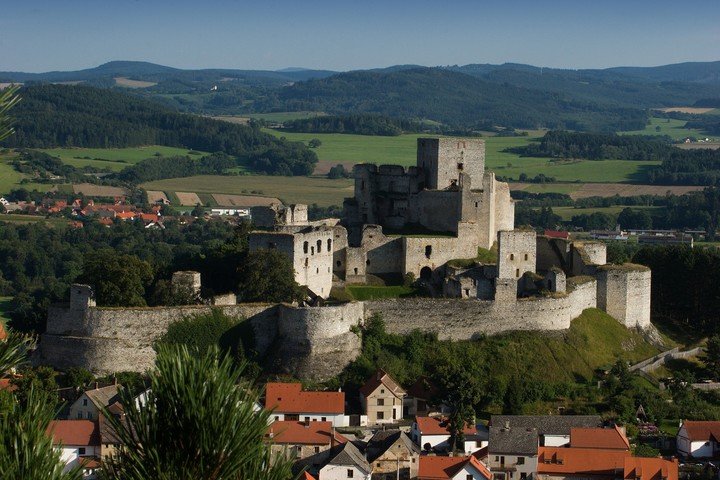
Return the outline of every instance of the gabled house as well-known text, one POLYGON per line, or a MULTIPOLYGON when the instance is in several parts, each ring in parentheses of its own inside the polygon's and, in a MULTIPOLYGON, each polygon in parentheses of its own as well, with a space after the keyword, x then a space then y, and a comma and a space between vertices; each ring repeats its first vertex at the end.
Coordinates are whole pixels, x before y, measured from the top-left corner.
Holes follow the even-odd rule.
POLYGON ((554 480, 595 478, 612 480, 619 478, 624 468, 626 458, 630 456, 629 450, 615 450, 559 447, 539 447, 538 454, 537 474, 539 480, 554 480))
POLYGON ((334 427, 349 426, 349 417, 345 415, 345 392, 324 392, 302 391, 301 383, 277 383, 271 382, 266 385, 265 400, 265 409, 272 410, 271 419, 275 421, 298 421, 311 422, 315 421, 330 422, 334 427))
POLYGON ((101 409, 106 408, 119 400, 118 393, 120 385, 112 385, 104 387, 91 389, 86 391, 70 406, 69 419, 75 419, 98 420, 101 409))
POLYGON ((535 473, 538 467, 538 447, 558 447, 568 445, 570 441, 570 436, 572 428, 593 428, 602 426, 602 421, 599 416, 591 415, 587 416, 533 415, 493 415, 490 422, 488 452, 488 465, 494 476, 494 480, 518 480, 530 477, 535 473))
POLYGON ((360 399, 363 412, 367 415, 368 423, 370 425, 385 423, 393 423, 403 418, 403 399, 406 395, 405 391, 392 377, 382 370, 378 370, 375 374, 372 375, 360 389, 360 399))
POLYGON ((415 445, 405 433, 399 430, 379 430, 368 440, 365 450, 365 455, 373 470, 373 480, 386 480, 409 479, 417 477, 420 453, 420 449, 415 445))
POLYGON ((100 435, 97 421, 83 420, 55 420, 50 423, 47 430, 47 434, 52 436, 54 447, 61 452, 61 459, 66 465, 64 472, 79 465, 83 465, 84 478, 95 478, 99 467, 98 458, 100 454, 100 435))
POLYGON ((678 480, 678 463, 677 459, 667 460, 660 458, 630 457, 626 457, 624 466, 623 477, 624 480, 678 480))
POLYGON ((275 454, 283 455, 289 458, 303 459, 328 450, 336 445, 346 443, 347 439, 335 431, 331 422, 275 421, 270 425, 266 439, 271 443, 271 451, 275 454))
POLYGON ((304 471, 318 480, 345 480, 349 479, 356 480, 371 480, 373 470, 371 466, 360 451, 353 443, 349 441, 343 444, 335 446, 329 450, 319 453, 295 463, 292 470, 297 474, 304 471))
MULTIPOLYGON (((446 452, 452 450, 450 443, 449 423, 447 418, 443 417, 422 417, 418 416, 411 427, 411 439, 424 451, 433 450, 439 452, 446 452)), ((466 425, 463 431, 464 441, 463 448, 465 453, 472 453, 487 445, 488 441, 487 432, 473 425, 466 425)))
POLYGON ((421 456, 420 461, 417 480, 444 480, 448 479, 457 480, 490 480, 492 475, 487 466, 472 455, 467 457, 459 456, 454 457, 434 456, 421 456))
POLYGON ((676 438, 677 450, 678 454, 684 457, 703 458, 711 458, 720 456, 720 421, 683 421, 681 425, 676 438))

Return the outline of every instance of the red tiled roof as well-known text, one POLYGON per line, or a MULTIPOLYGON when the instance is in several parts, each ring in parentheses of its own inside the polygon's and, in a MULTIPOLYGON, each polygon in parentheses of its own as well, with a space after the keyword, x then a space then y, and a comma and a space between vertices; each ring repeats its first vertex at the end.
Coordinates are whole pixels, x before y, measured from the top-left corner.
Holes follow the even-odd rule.
POLYGON ((52 435, 54 444, 70 445, 77 446, 85 446, 100 445, 100 437, 98 425, 97 421, 85 420, 55 420, 50 423, 47 430, 47 434, 52 435))
POLYGON ((689 440, 694 441, 707 441, 714 439, 720 442, 720 421, 685 421, 681 424, 687 432, 689 440))
POLYGON ((678 463, 677 459, 669 460, 665 460, 661 458, 626 457, 624 467, 624 474, 623 478, 629 480, 678 480, 678 463))
POLYGON ((570 446, 573 448, 590 448, 611 449, 630 450, 629 440, 619 427, 615 426, 612 428, 572 428, 570 436, 570 446))
POLYGON ((266 385, 265 408, 280 413, 320 413, 343 414, 345 409, 345 392, 303 392, 301 383, 279 383, 271 382, 266 385))
POLYGON ((146 213, 140 213, 139 215, 142 220, 148 222, 156 222, 159 220, 159 216, 157 214, 153 213, 154 214, 146 213))
POLYGON ((311 422, 289 421, 275 421, 270 425, 268 437, 273 443, 286 444, 331 445, 331 432, 334 432, 336 444, 346 443, 347 439, 333 430, 331 422, 311 422))
POLYGON ((490 479, 492 476, 489 470, 483 463, 472 456, 465 457, 465 456, 450 457, 438 456, 421 456, 419 460, 418 475, 418 480, 438 480, 451 479, 461 470, 466 466, 470 465, 480 472, 485 478, 490 479))
POLYGON ((0 379, 0 390, 6 390, 10 392, 17 390, 17 386, 12 384, 10 378, 6 378, 4 379, 0 379))
MULTIPOLYGON (((419 416, 415 418, 421 435, 448 435, 450 434, 448 430, 449 424, 446 417, 423 417, 419 416)), ((477 434, 477 428, 473 425, 468 424, 462 432, 466 435, 473 435, 477 434)))
POLYGON ((126 211, 116 212, 116 218, 119 218, 124 220, 127 219, 133 219, 135 216, 135 212, 126 211))
POLYGON ((375 391, 379 387, 383 385, 395 395, 396 397, 401 398, 406 394, 405 390, 401 387, 399 385, 391 376, 381 369, 379 369, 376 373, 372 375, 360 389, 360 393, 367 397, 375 391))
POLYGON ((569 234, 567 231, 545 230, 543 235, 552 238, 556 238, 567 239, 569 238, 569 234))
POLYGON ((554 474, 613 475, 624 467, 625 458, 630 456, 629 451, 625 450, 591 449, 585 448, 548 447, 538 447, 538 461, 537 474, 554 474))
POLYGON ((306 472, 305 471, 303 478, 305 480, 317 480, 313 476, 306 472))

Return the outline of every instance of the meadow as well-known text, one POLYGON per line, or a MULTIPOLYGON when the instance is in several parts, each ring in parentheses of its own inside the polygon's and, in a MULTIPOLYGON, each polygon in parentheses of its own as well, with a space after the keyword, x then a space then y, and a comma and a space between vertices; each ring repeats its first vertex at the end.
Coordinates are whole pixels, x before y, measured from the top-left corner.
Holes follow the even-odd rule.
MULTIPOLYGON (((627 206, 595 207, 591 208, 577 208, 570 206, 561 206, 559 207, 552 207, 553 212, 561 217, 565 221, 571 220, 573 216, 577 215, 597 213, 602 213, 614 216, 619 215, 622 210, 629 207, 627 206)), ((634 210, 642 209, 647 211, 651 215, 656 212, 659 213, 663 210, 663 207, 642 206, 628 206, 634 210)))
POLYGON ((59 158, 65 163, 80 168, 87 166, 114 171, 119 171, 128 166, 149 158, 160 156, 186 156, 190 155, 198 158, 208 153, 192 151, 182 148, 153 145, 150 146, 134 147, 117 149, 113 148, 64 148, 40 149, 40 151, 59 158))
MULTIPOLYGON (((227 176, 205 175, 184 178, 168 179, 149 182, 139 185, 145 189, 168 192, 194 192, 200 194, 215 193, 238 194, 249 194, 253 191, 258 192, 260 196, 277 197, 285 203, 300 203, 311 204, 316 203, 321 206, 342 205, 343 198, 353 196, 353 185, 351 180, 347 179, 333 180, 317 177, 287 177, 254 175, 238 176, 227 176)), ((174 196, 169 195, 172 202, 174 196)))
POLYGON ((661 135, 666 135, 675 140, 681 140, 687 137, 703 137, 707 136, 701 130, 685 128, 686 120, 669 119, 656 117, 650 117, 650 123, 642 130, 622 132, 622 134, 633 135, 648 135, 652 136, 661 135))

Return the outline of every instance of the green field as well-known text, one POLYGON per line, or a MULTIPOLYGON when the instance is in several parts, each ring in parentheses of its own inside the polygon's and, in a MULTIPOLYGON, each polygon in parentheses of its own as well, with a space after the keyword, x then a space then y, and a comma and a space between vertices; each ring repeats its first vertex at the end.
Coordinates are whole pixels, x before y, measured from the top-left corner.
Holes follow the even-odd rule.
POLYGON ((260 119, 270 122, 276 122, 280 123, 291 120, 312 118, 325 115, 325 113, 321 112, 301 111, 296 112, 284 112, 262 113, 254 113, 243 115, 237 115, 241 117, 260 119))
POLYGON ((141 184, 142 188, 167 192, 182 191, 180 192, 240 194, 248 194, 252 191, 262 191, 262 196, 277 197, 285 203, 300 203, 311 204, 316 203, 321 206, 341 205, 343 198, 353 196, 354 191, 352 181, 348 179, 332 180, 326 178, 312 177, 289 177, 250 175, 244 176, 219 176, 207 175, 182 178, 160 180, 141 184))
MULTIPOLYGON (((501 151, 508 148, 526 145, 539 137, 535 136, 521 137, 494 137, 484 137, 486 145, 486 166, 498 175, 517 179, 522 172, 532 177, 542 173, 563 182, 642 182, 644 170, 660 163, 655 161, 631 161, 615 160, 595 161, 585 160, 563 161, 555 159, 526 157, 522 158, 516 154, 501 151)), ((268 133, 294 141, 301 141, 306 143, 313 138, 321 139, 322 145, 315 149, 320 161, 331 162, 394 164, 409 166, 416 164, 417 138, 424 134, 410 134, 391 137, 342 134, 292 133, 267 129, 268 133)), ((532 132, 540 136, 543 132, 532 132)))
POLYGON ((650 122, 643 130, 620 132, 621 134, 636 135, 667 135, 676 140, 680 140, 690 136, 697 137, 705 136, 701 130, 691 129, 685 128, 686 121, 682 120, 651 117, 650 122), (658 126, 661 127, 659 131, 655 130, 658 126))
MULTIPOLYGON (((113 171, 119 171, 128 166, 153 157, 158 153, 162 156, 186 156, 190 154, 188 149, 153 145, 154 146, 132 147, 119 149, 65 148, 41 149, 41 151, 60 158, 64 163, 78 167, 90 166, 113 171)), ((198 157, 207 153, 197 151, 197 155, 193 150, 193 155, 198 157)))
POLYGON ((42 223, 51 226, 64 226, 68 224, 68 219, 59 217, 47 217, 39 215, 16 214, 4 214, 0 215, 0 223, 4 222, 6 223, 19 224, 42 223))
POLYGON ((54 185, 31 182, 21 184, 20 182, 26 178, 24 175, 16 171, 12 166, 10 162, 16 158, 15 154, 0 154, 0 195, 8 193, 13 189, 24 188, 27 190, 38 190, 44 192, 53 189, 54 185))

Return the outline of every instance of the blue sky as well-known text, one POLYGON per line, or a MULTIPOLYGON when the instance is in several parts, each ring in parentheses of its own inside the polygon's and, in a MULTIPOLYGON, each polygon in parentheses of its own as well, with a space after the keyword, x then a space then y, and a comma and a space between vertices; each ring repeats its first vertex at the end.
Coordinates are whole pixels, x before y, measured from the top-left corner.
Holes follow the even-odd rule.
POLYGON ((689 61, 720 61, 720 0, 672 2, 664 0, 487 1, 483 0, 410 1, 218 0, 195 1, 185 0, 0 0, 0 70, 35 72, 89 68, 111 60, 141 60, 183 68, 209 68, 276 69, 295 66, 343 70, 405 64, 438 65, 517 62, 542 66, 572 68, 599 68, 624 65, 650 66, 689 61))

